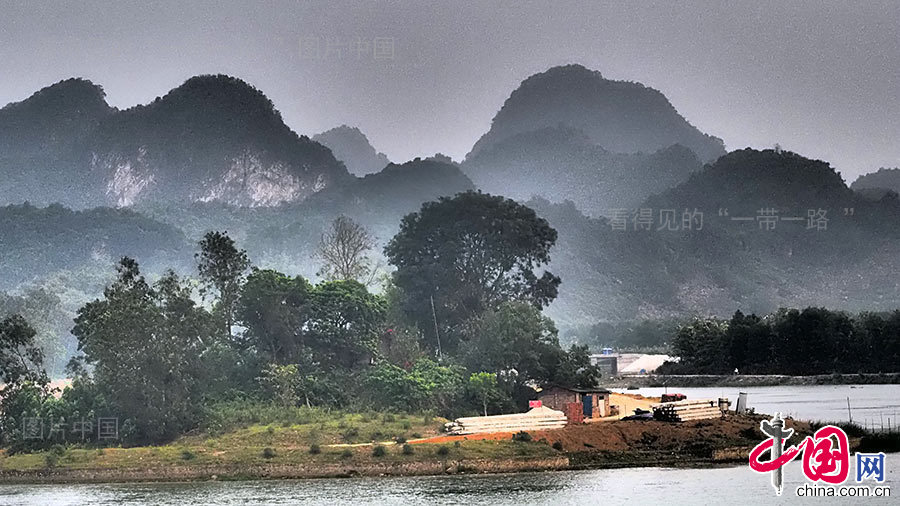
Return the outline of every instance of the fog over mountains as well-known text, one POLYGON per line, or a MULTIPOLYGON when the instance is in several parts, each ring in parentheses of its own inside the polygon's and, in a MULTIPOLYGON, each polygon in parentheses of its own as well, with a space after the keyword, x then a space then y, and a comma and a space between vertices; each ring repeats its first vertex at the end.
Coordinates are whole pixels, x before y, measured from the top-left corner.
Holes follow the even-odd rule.
POLYGON ((391 162, 384 153, 377 151, 370 143, 366 135, 357 128, 343 125, 313 136, 313 140, 329 148, 338 160, 342 161, 353 175, 361 176, 378 172, 391 162))
POLYGON ((900 299, 900 207, 896 169, 862 177, 850 188, 828 163, 781 150, 740 150, 727 153, 721 140, 692 126, 660 92, 636 83, 605 80, 599 72, 569 64, 526 78, 498 111, 490 127, 459 164, 439 154, 395 165, 357 128, 341 126, 310 138, 291 131, 265 93, 236 78, 219 75, 195 77, 151 103, 121 110, 108 106, 101 86, 78 78, 60 82, 0 111, 0 292, 17 293, 65 280, 78 289, 58 303, 62 309, 75 307, 102 285, 91 273, 108 270, 117 256, 133 255, 152 273, 168 266, 189 272, 196 240, 208 229, 227 230, 259 265, 315 278, 317 266, 312 254, 325 226, 343 213, 371 228, 381 248, 396 231, 401 218, 425 202, 471 189, 508 196, 529 204, 560 233, 550 269, 562 278, 559 297, 547 311, 564 329, 604 321, 771 310, 781 306, 823 305, 837 309, 894 309, 900 299))
POLYGON ((679 114, 663 94, 639 83, 607 80, 599 72, 590 70, 580 65, 565 65, 527 78, 512 93, 492 121, 491 128, 476 142, 467 158, 486 148, 514 135, 561 125, 582 131, 592 143, 599 145, 610 151, 621 153, 653 152, 677 144, 688 147, 703 161, 712 161, 726 153, 722 140, 699 131, 679 114))

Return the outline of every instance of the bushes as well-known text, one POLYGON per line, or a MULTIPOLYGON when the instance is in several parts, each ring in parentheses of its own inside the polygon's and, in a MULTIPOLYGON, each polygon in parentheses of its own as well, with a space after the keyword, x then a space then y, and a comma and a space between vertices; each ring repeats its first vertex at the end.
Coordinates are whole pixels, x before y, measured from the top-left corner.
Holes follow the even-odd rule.
POLYGON ((532 436, 528 432, 524 431, 516 432, 512 437, 512 441, 525 442, 532 442, 532 436))
POLYGON ((353 443, 359 435, 359 429, 356 427, 350 427, 342 433, 342 438, 348 443, 353 443))
POLYGON ((412 445, 408 444, 404 444, 402 448, 402 454, 405 455, 413 455, 415 451, 414 447, 412 445))
POLYGON ((315 455, 321 454, 321 450, 320 445, 316 444, 312 444, 309 449, 309 453, 315 455))
POLYGON ((900 451, 900 435, 895 431, 890 433, 876 433, 868 434, 862 437, 857 451, 864 452, 896 452, 900 451))
POLYGON ((266 459, 271 459, 275 457, 276 453, 274 449, 270 447, 267 447, 263 449, 262 453, 262 457, 266 459))
POLYGON ((59 455, 52 452, 47 452, 44 457, 45 463, 45 468, 51 469, 57 466, 59 459, 59 455))
POLYGON ((436 454, 439 456, 445 456, 449 455, 450 451, 449 447, 445 446, 441 446, 436 450, 436 454))
POLYGON ((387 363, 380 363, 367 374, 364 386, 369 393, 371 401, 378 405, 399 411, 407 409, 418 411, 434 409, 442 412, 446 412, 456 406, 463 390, 465 371, 457 366, 441 366, 430 360, 420 359, 410 371, 387 363))
POLYGON ((58 465, 60 458, 64 456, 66 452, 66 448, 61 445, 57 444, 52 446, 47 452, 44 457, 45 462, 45 466, 49 469, 54 468, 58 465))
POLYGON ((201 427, 212 433, 221 433, 255 424, 266 425, 281 425, 285 424, 294 425, 328 421, 334 419, 334 412, 329 412, 322 408, 302 406, 298 407, 287 407, 259 400, 253 397, 239 396, 232 400, 216 403, 207 407, 204 413, 204 420, 201 427))
POLYGON ((375 457, 381 457, 385 456, 387 452, 386 448, 382 445, 375 445, 372 451, 372 455, 375 457))
POLYGON ((552 448, 555 450, 559 451, 563 451, 564 449, 563 445, 560 441, 556 441, 552 444, 552 448))

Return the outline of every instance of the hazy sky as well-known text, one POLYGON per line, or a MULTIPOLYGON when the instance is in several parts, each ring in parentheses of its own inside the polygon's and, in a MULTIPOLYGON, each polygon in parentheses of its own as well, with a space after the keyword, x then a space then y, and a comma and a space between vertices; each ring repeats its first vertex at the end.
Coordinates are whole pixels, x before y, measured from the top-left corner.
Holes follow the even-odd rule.
POLYGON ((849 179, 882 166, 900 166, 900 2, 895 0, 835 1, 630 1, 530 2, 526 0, 429 2, 419 1, 236 1, 228 2, 146 1, 0 1, 0 103, 21 100, 39 88, 71 76, 83 76, 105 86, 110 103, 121 108, 147 102, 198 73, 227 73, 246 79, 269 95, 293 129, 308 136, 343 123, 360 126, 376 147, 397 162, 439 151, 460 159, 484 131, 509 93, 526 77, 554 65, 575 62, 602 72, 608 78, 639 81, 662 91, 688 120, 705 132, 724 138, 727 148, 782 146, 808 156, 828 160, 849 179), (372 46, 376 42, 382 53, 376 58, 372 46))

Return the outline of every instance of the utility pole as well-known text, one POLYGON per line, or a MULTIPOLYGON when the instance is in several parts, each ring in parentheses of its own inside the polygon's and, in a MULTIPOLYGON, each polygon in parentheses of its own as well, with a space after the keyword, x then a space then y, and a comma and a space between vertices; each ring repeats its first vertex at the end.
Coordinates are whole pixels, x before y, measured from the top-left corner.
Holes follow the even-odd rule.
POLYGON ((438 326, 434 302, 433 295, 431 295, 430 300, 433 318, 435 333, 437 342, 438 358, 439 362, 443 361, 442 360, 442 354, 441 345, 438 326))

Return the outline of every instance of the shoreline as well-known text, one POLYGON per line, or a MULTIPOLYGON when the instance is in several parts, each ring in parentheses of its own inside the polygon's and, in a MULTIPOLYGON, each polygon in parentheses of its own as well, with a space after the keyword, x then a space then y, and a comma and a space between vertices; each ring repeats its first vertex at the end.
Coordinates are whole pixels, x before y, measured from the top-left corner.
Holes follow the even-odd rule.
POLYGON ((186 483, 216 481, 263 481, 368 477, 436 476, 449 475, 494 474, 637 468, 687 468, 708 469, 741 464, 747 458, 701 458, 679 455, 664 455, 636 460, 628 460, 607 456, 608 461, 582 455, 574 455, 549 458, 451 460, 435 462, 420 461, 407 463, 369 463, 350 466, 321 464, 311 465, 295 465, 275 464, 259 466, 187 466, 138 469, 60 469, 29 471, 5 471, 0 474, 0 485, 116 484, 127 483, 186 483))
POLYGON ((900 384, 900 373, 868 373, 866 374, 837 374, 802 376, 774 375, 663 375, 623 376, 601 381, 602 386, 608 388, 651 387, 740 387, 763 386, 795 386, 818 385, 859 385, 900 384))
MULTIPOLYGON (((280 480, 363 477, 428 476, 467 474, 500 474, 576 470, 633 468, 710 468, 746 464, 750 450, 766 437, 759 430, 759 424, 767 415, 729 413, 720 418, 678 422, 624 420, 606 421, 528 432, 530 440, 516 440, 507 433, 472 434, 450 442, 438 436, 410 442, 414 449, 398 444, 330 445, 313 454, 306 448, 275 445, 274 457, 264 459, 262 446, 253 445, 250 439, 242 439, 241 453, 234 455, 212 447, 176 445, 157 447, 86 449, 72 448, 53 466, 43 465, 43 453, 0 456, 0 485, 26 484, 179 483, 186 482, 280 480), (375 453, 375 446, 382 446, 383 451, 375 453)), ((886 441, 877 441, 878 449, 873 447, 868 435, 850 435, 850 451, 899 451, 896 432, 886 441)), ((809 422, 787 418, 786 423, 800 440, 813 433, 816 425, 809 422)))
MULTIPOLYGON (((416 442, 414 453, 404 454, 401 447, 388 448, 382 457, 373 456, 371 448, 356 448, 352 457, 342 458, 330 448, 319 455, 310 455, 308 451, 277 449, 278 456, 271 460, 236 461, 215 455, 200 455, 200 448, 192 448, 199 455, 191 460, 181 460, 177 456, 166 460, 152 460, 149 456, 159 453, 159 449, 145 447, 127 448, 108 448, 97 457, 98 450, 72 450, 66 462, 54 467, 17 467, 11 462, 4 463, 0 472, 0 484, 53 484, 151 482, 188 482, 222 480, 258 480, 505 473, 646 467, 693 467, 708 468, 746 461, 749 450, 764 436, 757 434, 760 416, 730 414, 722 418, 676 423, 656 421, 613 421, 570 426, 565 428, 530 432, 531 441, 515 441, 511 438, 488 439, 486 435, 472 435, 448 445, 425 441, 416 442)), ((790 425, 800 434, 811 433, 810 424, 791 420, 790 425)), ((258 448, 247 448, 255 455, 258 448)))

